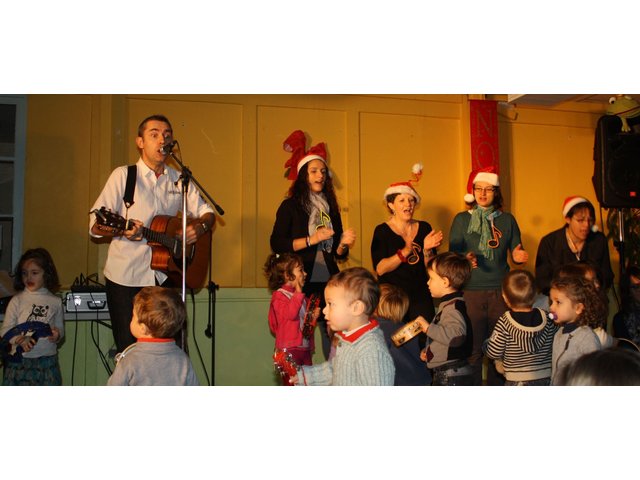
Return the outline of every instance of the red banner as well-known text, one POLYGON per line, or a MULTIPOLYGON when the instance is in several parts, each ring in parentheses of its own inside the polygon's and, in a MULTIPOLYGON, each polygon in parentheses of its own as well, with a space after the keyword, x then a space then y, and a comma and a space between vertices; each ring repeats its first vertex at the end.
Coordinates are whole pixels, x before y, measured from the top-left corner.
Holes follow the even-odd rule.
POLYGON ((497 115, 497 102, 490 100, 470 100, 470 129, 471 151, 471 167, 472 171, 478 171, 493 166, 495 173, 499 174, 499 139, 497 115))

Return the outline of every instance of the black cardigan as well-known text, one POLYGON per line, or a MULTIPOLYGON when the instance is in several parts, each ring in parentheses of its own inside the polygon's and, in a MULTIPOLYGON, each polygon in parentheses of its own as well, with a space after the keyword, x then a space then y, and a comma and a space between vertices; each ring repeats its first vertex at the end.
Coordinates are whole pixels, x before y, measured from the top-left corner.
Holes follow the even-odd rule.
MULTIPOLYGON (((559 267, 578 262, 576 256, 571 250, 566 239, 565 226, 544 236, 540 242, 537 253, 535 267, 536 284, 543 294, 548 295, 553 276, 559 267)), ((594 265, 600 272, 603 290, 607 289, 612 285, 614 276, 611 267, 607 239, 601 232, 590 232, 580 255, 580 261, 585 261, 594 265)))
MULTIPOLYGON (((270 245, 273 252, 278 253, 293 252, 293 239, 307 237, 309 233, 308 229, 309 215, 294 198, 287 198, 281 204, 277 211, 275 221, 270 239, 270 245)), ((339 212, 329 212, 334 231, 332 251, 323 253, 330 275, 340 272, 335 259, 345 259, 349 253, 346 247, 342 255, 338 255, 337 250, 343 231, 341 219, 339 212)), ((305 271, 309 279, 312 277, 316 254, 317 244, 295 252, 302 257, 305 271)))

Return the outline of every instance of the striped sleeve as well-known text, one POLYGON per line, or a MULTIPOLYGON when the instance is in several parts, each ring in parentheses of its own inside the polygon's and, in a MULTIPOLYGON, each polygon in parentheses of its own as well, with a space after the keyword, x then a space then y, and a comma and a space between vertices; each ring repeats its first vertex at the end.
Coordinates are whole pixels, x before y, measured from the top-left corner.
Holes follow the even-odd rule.
POLYGON ((507 343, 508 335, 506 327, 506 319, 504 315, 499 318, 499 319, 490 337, 487 342, 483 347, 485 353, 489 358, 499 360, 503 359, 507 343))

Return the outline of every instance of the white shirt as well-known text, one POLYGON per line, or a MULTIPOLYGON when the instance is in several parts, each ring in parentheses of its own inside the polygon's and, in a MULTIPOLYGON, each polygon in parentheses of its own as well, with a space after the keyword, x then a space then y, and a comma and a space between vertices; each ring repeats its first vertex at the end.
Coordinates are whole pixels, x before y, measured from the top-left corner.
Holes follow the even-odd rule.
MULTIPOLYGON (((123 198, 126 186, 127 166, 118 167, 112 173, 91 210, 98 209, 104 206, 125 218, 139 220, 148 228, 156 215, 167 215, 176 216, 182 209, 181 185, 178 181, 180 173, 171 167, 166 166, 163 174, 157 178, 154 172, 140 158, 137 163, 137 174, 134 203, 127 212, 123 198)), ((152 252, 145 239, 138 241, 132 241, 122 236, 112 237, 103 274, 111 281, 124 286, 154 286, 157 279, 160 284, 166 280, 167 276, 163 272, 151 270, 150 265, 152 252)), ((194 217, 200 217, 206 213, 213 213, 212 209, 202 198, 194 185, 190 184, 187 196, 187 206, 188 214, 194 217)), ((95 222, 95 214, 90 214, 89 229, 95 222)), ((99 236, 89 232, 94 238, 99 236)))

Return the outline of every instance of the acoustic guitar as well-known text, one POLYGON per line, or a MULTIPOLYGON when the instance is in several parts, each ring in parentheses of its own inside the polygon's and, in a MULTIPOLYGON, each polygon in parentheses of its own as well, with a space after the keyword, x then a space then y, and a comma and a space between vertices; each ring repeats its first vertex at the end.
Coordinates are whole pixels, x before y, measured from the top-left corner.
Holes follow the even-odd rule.
MULTIPOLYGON (((153 218, 150 226, 141 228, 142 235, 152 249, 151 268, 166 273, 177 286, 182 284, 182 235, 177 234, 182 228, 182 218, 165 215, 158 215, 153 218)), ((211 250, 211 231, 206 231, 194 244, 186 246, 186 269, 185 282, 187 287, 195 289, 204 287, 206 283, 206 276, 208 269, 211 250)), ((132 222, 104 207, 92 211, 96 216, 96 222, 99 229, 115 234, 121 234, 132 227, 132 222)))

